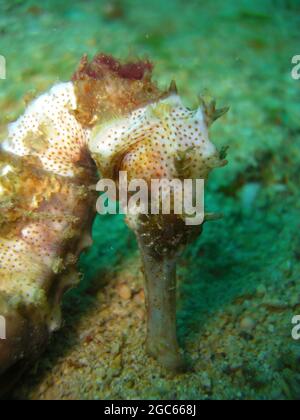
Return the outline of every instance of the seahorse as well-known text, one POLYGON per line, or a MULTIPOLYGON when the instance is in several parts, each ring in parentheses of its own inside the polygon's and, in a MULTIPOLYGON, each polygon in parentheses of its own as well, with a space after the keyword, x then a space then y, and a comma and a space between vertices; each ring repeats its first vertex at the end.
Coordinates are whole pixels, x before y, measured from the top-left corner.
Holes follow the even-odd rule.
MULTIPOLYGON (((200 178, 206 179, 211 170, 226 163, 223 156, 208 139, 208 126, 228 109, 217 110, 214 102, 202 102, 196 111, 191 111, 183 105, 174 83, 166 90, 160 90, 152 80, 152 64, 148 61, 129 62, 124 64, 108 55, 98 54, 90 63, 85 55, 70 82, 60 83, 29 105, 24 115, 8 127, 8 132, 0 146, 0 313, 7 319, 7 340, 0 342, 0 388, 8 384, 8 379, 18 376, 44 349, 52 332, 61 325, 60 304, 63 293, 79 281, 76 266, 79 255, 92 241, 90 234, 96 206, 95 184, 99 176, 116 180, 119 171, 126 171, 130 179, 141 178, 149 183, 151 179, 200 178)), ((186 226, 185 215, 162 215, 129 214, 126 221, 136 234, 141 252, 146 284, 147 308, 147 351, 164 366, 174 371, 180 371, 183 365, 176 336, 176 264, 183 247, 202 231, 202 226, 186 226)))

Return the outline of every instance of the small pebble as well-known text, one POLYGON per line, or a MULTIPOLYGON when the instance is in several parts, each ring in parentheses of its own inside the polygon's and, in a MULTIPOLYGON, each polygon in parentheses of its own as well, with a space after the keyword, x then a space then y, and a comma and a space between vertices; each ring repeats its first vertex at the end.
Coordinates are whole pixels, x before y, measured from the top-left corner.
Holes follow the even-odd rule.
POLYGON ((103 14, 106 19, 111 20, 115 20, 124 17, 124 10, 120 1, 115 0, 111 0, 111 1, 106 2, 103 8, 103 14))
POLYGON ((270 324, 268 327, 268 331, 271 335, 272 334, 275 332, 275 328, 274 325, 270 324))
POLYGON ((261 297, 265 295, 267 291, 266 286, 262 284, 258 286, 256 290, 257 296, 261 297))
POLYGON ((141 309, 137 309, 135 312, 135 313, 139 320, 143 321, 145 318, 145 311, 141 309))
POLYGON ((240 329, 245 332, 249 332, 248 333, 253 331, 256 325, 255 321, 251 318, 250 317, 246 317, 242 319, 240 323, 240 329))
POLYGON ((212 387, 212 382, 208 374, 209 373, 204 372, 201 376, 201 384, 205 391, 211 391, 212 387))
POLYGON ((136 295, 135 293, 134 299, 136 303, 137 302, 139 304, 144 304, 145 299, 144 290, 139 291, 136 295))
POLYGON ((125 300, 129 300, 131 298, 132 294, 132 293, 128 285, 124 284, 122 284, 117 287, 117 291, 121 299, 125 300))

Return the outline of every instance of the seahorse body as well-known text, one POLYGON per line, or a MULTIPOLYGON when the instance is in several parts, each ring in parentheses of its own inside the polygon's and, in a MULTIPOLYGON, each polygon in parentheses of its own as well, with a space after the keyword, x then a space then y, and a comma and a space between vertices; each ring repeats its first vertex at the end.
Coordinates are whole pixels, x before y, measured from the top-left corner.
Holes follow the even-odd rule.
POLYGON ((57 85, 33 102, 19 120, 8 127, 7 138, 1 143, 0 164, 0 312, 6 319, 7 339, 0 342, 0 374, 22 360, 22 368, 26 366, 23 359, 24 353, 31 360, 39 353, 46 342, 46 337, 60 325, 60 300, 64 290, 77 283, 79 276, 74 268, 80 252, 91 243, 90 232, 94 211, 95 193, 89 188, 95 181, 96 172, 95 167, 87 152, 87 132, 76 119, 72 112, 77 108, 73 83, 63 83, 57 85))
POLYGON ((7 389, 11 378, 15 380, 31 362, 38 356, 45 346, 49 335, 61 325, 60 303, 63 292, 80 281, 76 268, 76 263, 82 250, 91 245, 91 227, 96 209, 96 193, 94 187, 97 181, 97 170, 87 148, 90 131, 94 123, 119 115, 125 114, 155 98, 161 93, 151 81, 152 66, 147 62, 128 63, 122 64, 108 55, 98 54, 90 64, 84 56, 71 82, 58 84, 30 104, 23 115, 15 122, 8 126, 7 134, 0 144, 0 313, 6 320, 6 340, 0 340, 0 393, 7 389))

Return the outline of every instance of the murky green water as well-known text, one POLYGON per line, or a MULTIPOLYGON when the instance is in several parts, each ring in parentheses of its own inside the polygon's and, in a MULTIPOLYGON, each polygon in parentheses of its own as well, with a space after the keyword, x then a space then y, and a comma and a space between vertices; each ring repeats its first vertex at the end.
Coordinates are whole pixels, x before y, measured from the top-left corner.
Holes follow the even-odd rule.
POLYGON ((64 384, 70 391, 62 395, 56 382, 61 360, 66 357, 64 339, 71 346, 72 336, 67 334, 73 323, 88 316, 96 299, 90 291, 106 273, 125 266, 136 253, 134 238, 119 216, 98 217, 94 227, 94 246, 82 259, 82 269, 86 275, 78 290, 69 294, 65 300, 66 328, 56 336, 39 366, 16 392, 16 397, 47 398, 44 388, 51 388, 52 395, 67 398, 176 398, 300 399, 300 342, 291 338, 292 317, 300 313, 300 239, 299 204, 300 142, 300 79, 292 78, 292 57, 300 53, 300 6, 297 0, 223 1, 194 0, 44 1, 0 0, 0 54, 6 58, 6 80, 0 80, 0 130, 22 113, 28 99, 47 89, 58 80, 68 80, 82 55, 86 52, 90 57, 101 51, 123 58, 146 57, 155 63, 155 78, 162 87, 174 78, 187 104, 193 106, 197 101, 197 94, 205 91, 216 97, 220 105, 231 105, 230 113, 212 128, 211 137, 218 146, 230 146, 227 167, 214 173, 210 180, 206 197, 207 211, 223 212, 223 220, 206 225, 203 235, 184 253, 179 270, 178 324, 181 343, 195 370, 175 380, 165 379, 158 367, 153 378, 140 379, 143 374, 144 357, 137 358, 135 371, 126 370, 126 366, 104 386, 94 387, 88 368, 81 373, 81 382, 74 377, 64 384), (76 316, 71 312, 75 302, 79 304, 76 316), (135 386, 128 386, 128 376, 135 386))

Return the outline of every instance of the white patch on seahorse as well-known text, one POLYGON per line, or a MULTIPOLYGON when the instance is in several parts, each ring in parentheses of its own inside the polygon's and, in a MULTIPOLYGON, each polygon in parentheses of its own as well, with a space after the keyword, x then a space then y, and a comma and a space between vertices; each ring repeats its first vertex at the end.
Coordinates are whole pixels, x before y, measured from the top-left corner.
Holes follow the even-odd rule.
POLYGON ((1 145, 2 150, 18 156, 30 156, 37 157, 41 162, 44 170, 60 175, 70 177, 74 176, 74 163, 79 160, 81 151, 83 147, 87 142, 87 138, 89 134, 88 130, 84 129, 74 116, 74 111, 77 107, 77 102, 73 84, 72 82, 56 84, 49 92, 45 93, 32 102, 27 108, 24 114, 15 122, 10 124, 8 128, 8 136, 1 145))
POLYGON ((12 166, 7 164, 8 165, 6 165, 1 168, 0 169, 0 177, 4 177, 5 176, 9 173, 13 171, 13 170, 12 166))

